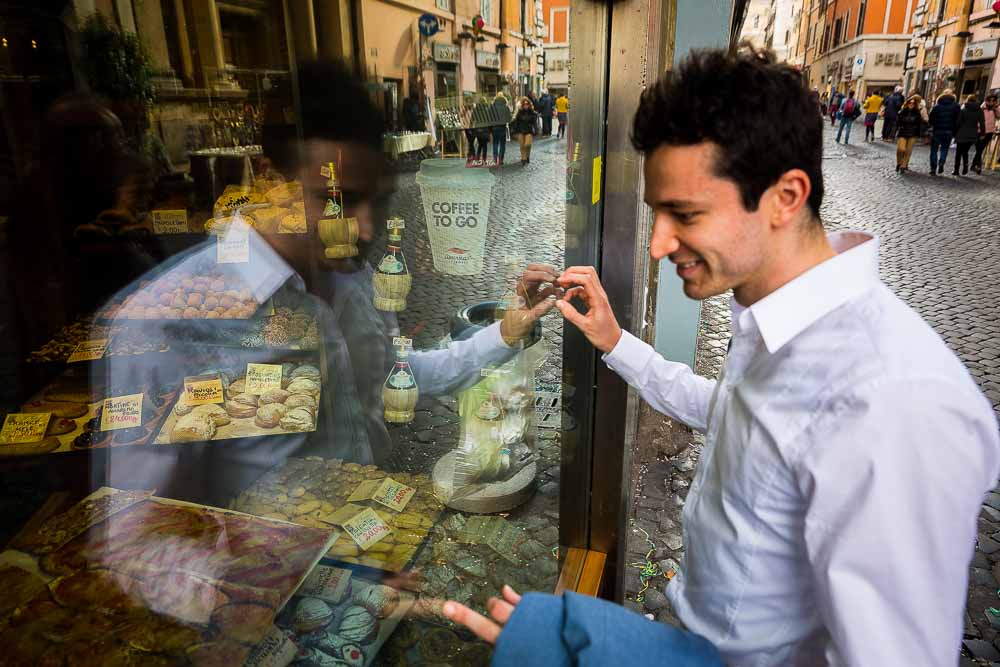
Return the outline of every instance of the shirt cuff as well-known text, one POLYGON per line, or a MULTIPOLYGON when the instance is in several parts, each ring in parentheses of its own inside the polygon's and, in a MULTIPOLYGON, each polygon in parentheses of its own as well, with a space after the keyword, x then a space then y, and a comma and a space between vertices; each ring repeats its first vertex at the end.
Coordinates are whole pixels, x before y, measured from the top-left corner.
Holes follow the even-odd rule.
POLYGON ((602 360, 614 371, 628 382, 636 378, 645 371, 652 358, 657 355, 656 351, 649 345, 623 329, 622 334, 616 346, 608 353, 602 355, 602 360))
POLYGON ((504 351, 516 350, 517 348, 509 346, 503 339, 501 332, 501 322, 494 322, 479 333, 487 351, 497 350, 504 351))

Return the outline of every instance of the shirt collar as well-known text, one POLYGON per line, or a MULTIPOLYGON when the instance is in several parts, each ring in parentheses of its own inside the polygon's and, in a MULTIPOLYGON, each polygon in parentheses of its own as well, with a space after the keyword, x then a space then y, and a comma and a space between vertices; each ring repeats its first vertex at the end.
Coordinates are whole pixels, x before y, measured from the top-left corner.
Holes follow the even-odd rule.
POLYGON ((735 331, 740 332, 749 327, 751 315, 769 352, 773 354, 811 325, 846 302, 870 289, 878 280, 878 238, 866 232, 858 231, 842 231, 828 234, 828 240, 838 255, 815 266, 747 308, 731 300, 732 315, 735 331))

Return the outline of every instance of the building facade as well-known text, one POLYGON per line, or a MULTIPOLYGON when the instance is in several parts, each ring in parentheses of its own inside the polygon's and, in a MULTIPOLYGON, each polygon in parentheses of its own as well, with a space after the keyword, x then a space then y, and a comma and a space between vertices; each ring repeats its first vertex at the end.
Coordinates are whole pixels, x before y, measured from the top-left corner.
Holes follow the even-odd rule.
POLYGON ((915 5, 911 19, 913 30, 911 45, 912 58, 906 73, 907 88, 933 100, 945 89, 951 89, 961 96, 976 94, 981 101, 987 93, 1000 88, 1000 72, 996 68, 998 39, 1000 39, 1000 19, 991 7, 993 0, 919 0, 915 5))
POLYGON ((546 31, 543 37, 543 42, 545 66, 545 87, 554 95, 561 93, 569 94, 570 78, 569 62, 570 42, 570 27, 571 13, 569 0, 542 0, 543 15, 546 26, 546 31))
POLYGON ((776 0, 750 0, 740 39, 758 48, 772 48, 774 33, 775 7, 776 0))

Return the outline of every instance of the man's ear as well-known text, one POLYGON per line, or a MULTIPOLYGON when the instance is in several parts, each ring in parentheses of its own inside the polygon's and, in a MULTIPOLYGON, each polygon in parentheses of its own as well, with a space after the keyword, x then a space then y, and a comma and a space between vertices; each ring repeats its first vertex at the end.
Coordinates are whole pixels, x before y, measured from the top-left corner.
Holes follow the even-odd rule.
POLYGON ((772 207, 771 224, 774 228, 786 227, 796 223, 800 218, 804 209, 808 204, 808 199, 812 189, 810 176, 802 169, 793 169, 785 172, 771 188, 772 207))

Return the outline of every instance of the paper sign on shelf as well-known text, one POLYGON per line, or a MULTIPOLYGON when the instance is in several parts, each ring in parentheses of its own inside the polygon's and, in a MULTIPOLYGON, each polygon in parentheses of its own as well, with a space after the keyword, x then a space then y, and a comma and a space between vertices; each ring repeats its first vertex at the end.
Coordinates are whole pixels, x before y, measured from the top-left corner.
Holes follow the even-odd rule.
POLYGON ((330 524, 342 526, 345 522, 366 508, 362 507, 364 506, 348 503, 320 520, 330 524))
POLYGON ((102 415, 100 430, 105 431, 137 427, 142 425, 142 411, 143 393, 107 398, 103 401, 102 415))
POLYGON ((241 222, 234 222, 228 226, 224 233, 217 237, 217 263, 249 263, 250 247, 249 227, 241 222))
POLYGON ((273 364, 248 363, 247 368, 245 384, 245 391, 249 394, 258 395, 272 389, 281 389, 282 371, 282 366, 273 364))
POLYGON ((266 636, 255 645, 243 664, 244 667, 285 667, 296 659, 298 652, 298 646, 280 629, 272 625, 266 636))
POLYGON ((100 359, 104 356, 109 340, 105 338, 103 339, 96 339, 83 341, 79 343, 66 362, 74 362, 96 360, 100 359))
POLYGON ((189 232, 188 224, 187 211, 183 209, 175 210, 155 210, 151 212, 151 216, 154 234, 160 235, 167 234, 180 234, 189 232))
POLYGON ((193 376, 184 378, 184 392, 182 400, 185 405, 195 406, 206 404, 220 404, 224 402, 224 394, 220 377, 193 376))
POLYGON ((36 442, 42 439, 45 435, 51 416, 50 412, 42 413, 14 413, 8 414, 0 431, 0 444, 18 444, 36 442))
POLYGON ((317 565, 307 577, 301 587, 297 590, 296 595, 314 597, 336 604, 341 601, 349 587, 352 571, 347 569, 329 566, 317 565))
POLYGON ((349 502, 362 501, 372 501, 377 502, 395 511, 402 511, 415 494, 416 489, 389 478, 366 480, 359 485, 348 499, 349 502))
POLYGON ((373 509, 366 508, 344 523, 343 527, 363 551, 368 549, 393 531, 373 509))

